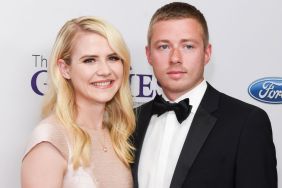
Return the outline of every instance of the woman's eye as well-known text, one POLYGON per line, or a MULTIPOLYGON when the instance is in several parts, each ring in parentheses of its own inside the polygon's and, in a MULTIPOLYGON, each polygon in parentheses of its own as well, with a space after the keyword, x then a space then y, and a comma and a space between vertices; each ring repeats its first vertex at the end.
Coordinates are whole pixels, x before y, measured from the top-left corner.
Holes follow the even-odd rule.
POLYGON ((118 61, 122 59, 118 56, 109 56, 109 60, 111 61, 115 61, 113 62, 118 61))
POLYGON ((87 63, 94 63, 95 61, 96 60, 92 58, 90 59, 86 59, 82 62, 87 63))

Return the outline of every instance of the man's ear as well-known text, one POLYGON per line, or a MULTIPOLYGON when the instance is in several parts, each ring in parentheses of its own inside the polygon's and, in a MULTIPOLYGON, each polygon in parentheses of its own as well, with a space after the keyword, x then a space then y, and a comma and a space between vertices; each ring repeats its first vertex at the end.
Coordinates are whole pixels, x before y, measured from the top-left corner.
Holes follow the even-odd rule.
POLYGON ((209 63, 211 56, 212 51, 212 47, 211 44, 208 44, 205 50, 205 65, 209 63))
POLYGON ((150 65, 152 65, 152 61, 150 47, 148 46, 145 47, 146 52, 147 60, 150 65))
POLYGON ((70 73, 70 66, 64 61, 66 60, 60 59, 58 60, 57 61, 57 65, 61 74, 65 79, 69 79, 71 78, 70 73))

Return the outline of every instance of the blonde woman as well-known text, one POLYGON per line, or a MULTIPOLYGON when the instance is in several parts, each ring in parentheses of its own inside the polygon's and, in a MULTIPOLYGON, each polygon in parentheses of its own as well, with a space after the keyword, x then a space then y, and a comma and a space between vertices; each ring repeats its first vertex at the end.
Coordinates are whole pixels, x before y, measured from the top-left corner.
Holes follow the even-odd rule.
POLYGON ((135 128, 135 122, 128 79, 129 75, 130 63, 129 53, 120 33, 109 23, 93 17, 80 17, 69 21, 61 28, 55 42, 49 61, 49 88, 42 111, 43 119, 34 130, 23 159, 21 176, 23 188, 86 188, 103 187, 128 188, 133 186, 130 165, 133 160, 133 147, 129 139, 135 128))

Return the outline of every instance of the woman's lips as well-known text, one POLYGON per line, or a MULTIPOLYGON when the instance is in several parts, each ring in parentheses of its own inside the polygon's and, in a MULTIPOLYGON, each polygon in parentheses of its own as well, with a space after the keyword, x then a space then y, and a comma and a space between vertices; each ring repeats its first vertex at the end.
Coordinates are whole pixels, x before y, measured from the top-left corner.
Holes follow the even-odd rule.
POLYGON ((92 82, 91 84, 95 86, 96 88, 105 89, 103 88, 108 88, 112 87, 112 86, 114 82, 114 80, 107 80, 105 81, 100 81, 92 82))

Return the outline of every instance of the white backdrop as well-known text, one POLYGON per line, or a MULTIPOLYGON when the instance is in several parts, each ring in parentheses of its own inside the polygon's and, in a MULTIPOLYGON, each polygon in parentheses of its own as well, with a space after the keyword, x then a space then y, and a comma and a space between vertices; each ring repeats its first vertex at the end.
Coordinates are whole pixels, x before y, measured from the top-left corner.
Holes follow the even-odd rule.
MULTIPOLYGON (((153 1, 147 0, 140 1, 126 0, 121 1, 107 0, 100 1, 94 0, 51 0, 47 1, 37 0, 18 0, 0 1, 0 48, 1 72, 0 76, 1 84, 0 110, 1 114, 0 119, 2 130, 0 134, 1 153, 0 168, 0 187, 5 187, 13 188, 20 187, 20 170, 21 160, 28 137, 40 118, 40 106, 43 98, 31 88, 31 79, 36 72, 46 69, 46 61, 58 30, 66 21, 74 17, 85 15, 94 15, 105 19, 114 24, 122 33, 130 49, 133 63, 132 78, 132 89, 135 102, 144 102, 150 100, 150 97, 139 97, 149 95, 155 89, 155 83, 151 81, 152 71, 146 60, 144 47, 146 43, 146 35, 148 23, 154 11, 162 5, 170 1, 157 0, 153 1)), ((247 102, 258 106, 267 111, 272 122, 273 134, 277 152, 279 182, 282 181, 282 136, 282 126, 281 122, 282 104, 268 104, 257 101, 248 95, 248 87, 253 81, 265 77, 282 77, 282 55, 281 51, 282 37, 282 1, 274 0, 239 0, 235 1, 227 0, 194 0, 189 2, 197 7, 204 13, 209 26, 211 42, 213 46, 213 52, 211 61, 207 68, 206 79, 219 90, 247 102)), ((38 75, 37 84, 39 91, 44 92, 48 86, 44 85, 46 76, 44 72, 38 75)), ((278 186, 282 188, 282 183, 278 186)))

